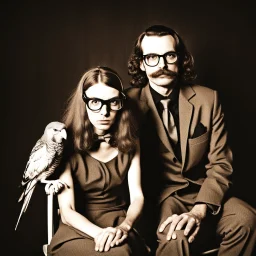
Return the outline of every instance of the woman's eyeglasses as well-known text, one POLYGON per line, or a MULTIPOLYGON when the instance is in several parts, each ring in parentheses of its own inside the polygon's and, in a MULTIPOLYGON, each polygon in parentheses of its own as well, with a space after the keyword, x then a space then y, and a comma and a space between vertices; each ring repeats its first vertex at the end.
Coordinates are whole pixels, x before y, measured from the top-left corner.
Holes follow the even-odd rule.
POLYGON ((120 110, 123 106, 123 100, 127 99, 126 98, 126 97, 121 91, 121 99, 120 97, 116 97, 106 100, 101 99, 97 98, 88 98, 84 92, 82 97, 88 108, 93 111, 100 111, 104 104, 105 105, 110 109, 114 111, 116 111, 120 110))

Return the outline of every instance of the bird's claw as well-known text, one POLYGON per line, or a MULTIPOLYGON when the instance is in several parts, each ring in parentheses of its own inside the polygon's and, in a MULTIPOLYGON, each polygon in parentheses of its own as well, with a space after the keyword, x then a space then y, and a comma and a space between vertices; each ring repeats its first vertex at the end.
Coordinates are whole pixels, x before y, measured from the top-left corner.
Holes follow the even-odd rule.
POLYGON ((68 185, 59 179, 55 180, 54 180, 47 183, 45 187, 45 191, 47 195, 53 193, 54 195, 61 191, 66 185, 68 188, 68 185))

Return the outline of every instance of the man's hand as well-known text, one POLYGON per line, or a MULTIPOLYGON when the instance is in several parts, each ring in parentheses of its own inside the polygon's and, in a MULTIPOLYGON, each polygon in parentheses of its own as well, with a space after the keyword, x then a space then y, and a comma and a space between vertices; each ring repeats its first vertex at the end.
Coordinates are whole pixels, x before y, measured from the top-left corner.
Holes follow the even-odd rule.
POLYGON ((185 227, 184 231, 184 235, 186 236, 190 235, 187 242, 191 243, 193 242, 200 228, 201 221, 206 217, 207 205, 205 204, 196 204, 192 209, 190 212, 184 213, 179 215, 175 214, 174 214, 166 219, 161 225, 159 229, 159 232, 163 232, 166 227, 170 224, 170 226, 169 230, 167 234, 167 240, 176 239, 177 237, 175 230, 181 230, 185 227))

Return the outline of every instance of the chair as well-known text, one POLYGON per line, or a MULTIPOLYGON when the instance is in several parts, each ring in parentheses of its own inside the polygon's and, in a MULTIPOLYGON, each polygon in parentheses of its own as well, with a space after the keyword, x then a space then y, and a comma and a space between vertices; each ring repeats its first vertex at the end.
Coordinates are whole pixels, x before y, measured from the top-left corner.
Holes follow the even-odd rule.
MULTIPOLYGON (((45 256, 52 256, 49 254, 47 254, 47 248, 50 243, 54 233, 54 229, 53 214, 53 197, 54 193, 53 189, 49 189, 49 192, 47 192, 47 229, 48 239, 48 243, 43 245, 43 252, 45 256)), ((199 255, 213 255, 213 254, 218 252, 219 251, 219 247, 214 248, 203 252, 199 255)))
POLYGON ((214 253, 217 253, 219 251, 219 247, 205 251, 202 253, 200 254, 203 255, 210 255, 214 253))
POLYGON ((54 231, 53 212, 53 194, 54 196, 53 188, 52 190, 50 187, 49 192, 47 192, 47 227, 48 243, 43 245, 43 252, 45 256, 50 256, 50 254, 47 254, 47 248, 50 243, 53 236, 54 231))

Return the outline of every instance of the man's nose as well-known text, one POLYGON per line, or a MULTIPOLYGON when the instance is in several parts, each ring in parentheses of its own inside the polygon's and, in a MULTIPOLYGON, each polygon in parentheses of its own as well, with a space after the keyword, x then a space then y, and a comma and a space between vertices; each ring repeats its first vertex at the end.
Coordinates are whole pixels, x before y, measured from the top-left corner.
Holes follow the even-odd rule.
POLYGON ((158 65, 160 68, 164 68, 167 64, 167 63, 164 56, 160 56, 162 57, 158 57, 160 58, 159 61, 158 65))

